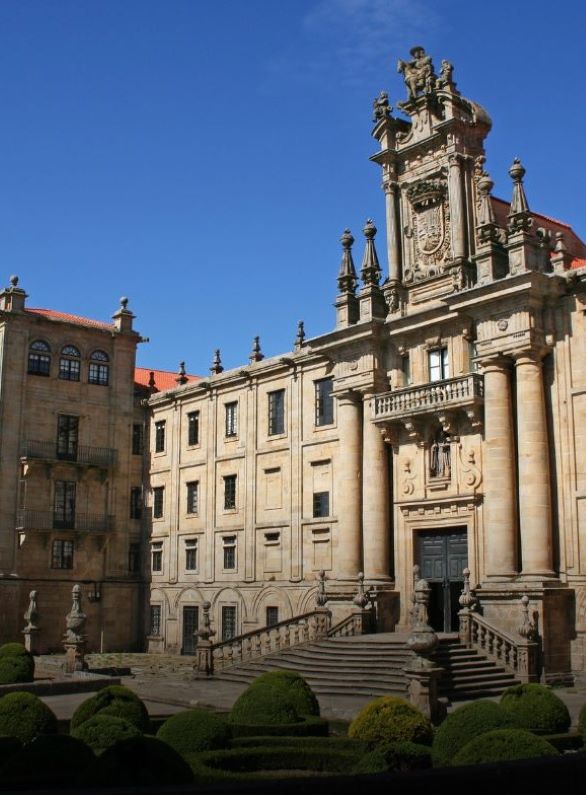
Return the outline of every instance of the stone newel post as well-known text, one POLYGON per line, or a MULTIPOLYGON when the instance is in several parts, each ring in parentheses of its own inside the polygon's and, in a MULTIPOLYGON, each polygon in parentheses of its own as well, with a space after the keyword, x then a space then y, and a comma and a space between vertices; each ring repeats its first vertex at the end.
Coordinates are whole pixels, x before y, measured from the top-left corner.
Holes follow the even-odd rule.
POLYGON ((73 673, 86 670, 88 666, 84 658, 87 638, 84 632, 87 618, 82 609, 82 593, 80 585, 77 584, 72 587, 72 607, 66 618, 66 632, 64 638, 64 646, 66 654, 64 669, 66 673, 73 673))
POLYGON ((408 689, 410 702, 432 720, 439 719, 441 713, 437 690, 437 683, 442 670, 429 658, 438 644, 438 636, 428 622, 428 608, 431 588, 426 580, 420 579, 415 586, 415 602, 413 610, 414 623, 410 634, 407 640, 407 645, 416 655, 414 659, 406 665, 404 670, 409 682, 408 689))
POLYGON ((203 628, 197 631, 198 641, 196 649, 196 660, 195 669, 196 675, 202 675, 209 676, 213 675, 213 651, 211 637, 215 636, 215 631, 211 627, 210 613, 211 603, 207 601, 202 604, 203 612, 203 628))

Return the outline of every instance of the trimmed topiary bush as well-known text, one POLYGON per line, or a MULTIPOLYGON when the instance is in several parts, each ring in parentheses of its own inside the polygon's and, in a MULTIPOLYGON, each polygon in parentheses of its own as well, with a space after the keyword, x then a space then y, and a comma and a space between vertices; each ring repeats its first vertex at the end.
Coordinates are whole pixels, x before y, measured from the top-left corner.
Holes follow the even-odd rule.
POLYGON ((474 765, 486 763, 495 763, 530 758, 559 756, 558 751, 543 738, 521 729, 497 729, 481 735, 469 742, 453 757, 452 765, 457 766, 474 765))
POLYGON ((140 730, 128 720, 111 715, 100 713, 85 721, 71 732, 71 736, 87 744, 95 754, 99 755, 119 741, 142 736, 140 730))
POLYGON ((406 772, 414 770, 429 769, 432 767, 432 757, 431 750, 428 746, 406 741, 393 743, 378 748, 378 752, 383 756, 389 771, 393 771, 406 772))
POLYGON ((431 744, 433 736, 432 725, 428 718, 404 699, 394 696, 383 696, 373 700, 362 709, 350 724, 348 735, 353 738, 367 742, 374 748, 387 745, 391 743, 407 741, 427 745, 431 744))
POLYGON ((492 730, 513 727, 514 723, 509 714, 503 710, 499 704, 489 700, 479 700, 459 707, 449 714, 436 730, 433 738, 432 751, 433 764, 437 767, 449 766, 456 753, 466 744, 476 737, 492 730))
POLYGON ((288 700, 293 706, 298 716, 320 716, 320 710, 318 701, 312 689, 302 676, 296 672, 283 670, 266 672, 255 679, 251 687, 261 687, 282 688, 286 691, 288 700))
POLYGON ((299 674, 287 671, 265 673, 255 679, 236 701, 231 711, 230 721, 235 723, 250 724, 281 724, 296 723, 305 716, 319 716, 319 705, 311 688, 299 674))
POLYGON ((98 714, 103 714, 121 718, 131 723, 142 732, 147 732, 151 729, 147 710, 141 699, 128 688, 118 685, 113 685, 104 688, 81 704, 75 712, 71 720, 70 728, 75 729, 83 723, 98 714))
POLYGON ((35 665, 33 656, 28 652, 22 644, 16 643, 9 643, 4 645, 0 646, 0 684, 8 684, 28 682, 33 681, 35 665))
POLYGON ((3 783, 17 784, 21 786, 55 788, 88 786, 93 782, 95 762, 95 757, 91 750, 82 742, 70 736, 56 734, 39 736, 16 753, 9 764, 5 767, 3 783))
POLYGON ((190 767, 180 754, 163 741, 153 737, 142 736, 117 742, 103 753, 98 759, 96 780, 104 786, 159 786, 163 787, 193 783, 193 775, 190 767))
POLYGON ((25 692, 15 692, 7 694, 0 698, 0 735, 15 737, 23 743, 29 742, 41 734, 53 734, 57 732, 57 719, 52 710, 34 694, 25 692))
POLYGON ((553 734, 567 731, 571 723, 571 718, 567 706, 549 687, 535 683, 530 683, 510 687, 501 695, 500 705, 513 719, 515 726, 540 734, 553 734))
POLYGON ((172 715, 158 730, 156 736, 180 753, 204 751, 227 748, 231 734, 226 722, 213 713, 202 709, 192 709, 172 715))

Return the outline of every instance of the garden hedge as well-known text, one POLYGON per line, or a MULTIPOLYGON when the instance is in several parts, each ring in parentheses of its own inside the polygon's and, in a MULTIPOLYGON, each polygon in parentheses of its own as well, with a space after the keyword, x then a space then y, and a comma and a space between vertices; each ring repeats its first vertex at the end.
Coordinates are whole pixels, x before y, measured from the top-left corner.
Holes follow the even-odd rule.
POLYGON ((82 703, 75 712, 71 720, 70 729, 75 729, 85 722, 99 713, 124 719, 131 723, 142 732, 147 732, 151 729, 147 710, 140 698, 128 688, 118 685, 112 685, 104 688, 82 703))
POLYGON ((3 784, 9 784, 30 787, 41 787, 50 789, 91 786, 94 778, 95 757, 90 748, 81 741, 68 735, 53 734, 55 735, 41 735, 15 753, 10 763, 3 770, 3 784))
POLYGON ((390 743, 388 746, 380 746, 376 751, 383 756, 388 770, 391 771, 406 772, 414 770, 429 769, 433 766, 431 748, 428 746, 407 741, 390 743))
POLYGON ((294 723, 275 724, 277 723, 263 724, 230 723, 230 729, 233 737, 258 737, 263 736, 304 737, 327 737, 329 732, 329 725, 327 720, 319 717, 307 717, 294 723))
POLYGON ((33 681, 34 677, 35 664, 33 656, 28 652, 22 644, 16 643, 9 643, 4 645, 0 646, 0 685, 29 682, 33 681))
POLYGON ((372 748, 388 745, 389 743, 406 741, 430 746, 433 738, 433 731, 431 723, 427 717, 404 699, 394 696, 382 696, 373 700, 362 709, 351 723, 348 732, 350 737, 369 743, 372 748))
POLYGON ((501 696, 500 705, 512 718, 516 727, 540 734, 553 734, 567 731, 571 723, 571 718, 567 707, 563 701, 547 686, 535 683, 530 683, 509 687, 501 696))
POLYGON ((500 705, 490 700, 485 699, 465 704, 457 708, 447 716, 435 731, 432 747, 432 755, 434 766, 438 767, 449 766, 452 762, 454 756, 466 743, 478 736, 492 730, 513 727, 513 719, 500 705))
POLYGON ((496 763, 522 759, 559 756, 559 752, 543 738, 523 729, 497 729, 478 736, 465 745, 453 758, 452 763, 455 766, 476 765, 486 763, 496 763))
POLYGON ((158 730, 156 736, 180 753, 204 751, 226 748, 229 743, 231 733, 227 723, 213 713, 202 709, 192 709, 172 715, 158 730))
POLYGON ((189 765, 180 754, 164 742, 154 737, 141 736, 117 742, 106 750, 98 759, 96 769, 96 782, 104 786, 114 786, 119 787, 128 786, 139 787, 153 786, 166 787, 193 783, 193 775, 189 765))
POLYGON ((0 698, 0 735, 15 737, 23 743, 29 742, 41 734, 53 734, 57 732, 57 718, 50 708, 34 694, 20 691, 6 694, 0 698))
POLYGON ((268 672, 256 678, 235 702, 230 714, 230 722, 242 724, 291 724, 299 722, 300 718, 307 716, 319 717, 319 706, 316 698, 310 687, 300 675, 290 671, 279 671, 277 672, 268 672))
POLYGON ((296 737, 286 736, 244 736, 240 737, 233 737, 230 743, 230 748, 280 747, 297 748, 301 750, 322 748, 326 750, 348 751, 352 753, 366 753, 369 747, 366 743, 343 736, 300 736, 296 737))
POLYGON ((142 736, 140 730, 129 721, 109 714, 100 713, 86 721, 71 731, 71 736, 85 743, 95 754, 99 755, 119 741, 142 736))

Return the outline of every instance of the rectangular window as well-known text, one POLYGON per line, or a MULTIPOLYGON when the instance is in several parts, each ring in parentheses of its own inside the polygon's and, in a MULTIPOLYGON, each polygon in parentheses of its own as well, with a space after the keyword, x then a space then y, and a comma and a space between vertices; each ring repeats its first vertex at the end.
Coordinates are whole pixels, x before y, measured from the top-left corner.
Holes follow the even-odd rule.
POLYGON ((30 352, 28 356, 28 374, 32 374, 44 376, 50 376, 50 356, 47 354, 34 352, 30 352))
POLYGON ((140 573, 140 544, 135 542, 129 544, 128 557, 128 571, 131 573, 140 573))
POLYGON ((447 347, 434 350, 428 352, 429 372, 429 380, 432 382, 450 378, 448 351, 447 347))
POLYGON ((322 426, 332 424, 334 420, 333 413, 333 408, 334 404, 332 392, 333 382, 331 378, 315 381, 315 426, 322 426))
POLYGON ((225 403, 225 437, 233 437, 237 436, 238 427, 237 426, 237 413, 238 403, 236 402, 225 403))
POLYGON ((225 536, 223 539, 223 566, 224 570, 232 570, 236 569, 236 536, 225 536))
POLYGON ((149 635, 154 636, 161 636, 161 620, 162 610, 161 605, 150 605, 150 622, 149 635))
POLYGON ((153 487, 153 518, 162 518, 164 511, 164 487, 153 487))
POLYGON ((278 608, 277 606, 266 606, 266 626, 268 627, 276 625, 279 621, 278 608))
POLYGON ((236 493, 237 475, 229 475, 224 477, 224 510, 233 510, 237 508, 236 493))
POLYGON ((165 435, 166 421, 155 421, 155 453, 164 452, 165 448, 165 435))
POLYGON ((284 434, 285 430, 285 390, 283 389, 268 393, 268 435, 275 435, 284 434))
POLYGON ((57 458, 60 460, 77 461, 79 417, 67 415, 58 415, 57 440, 57 458))
POLYGON ((59 363, 59 380, 80 381, 80 360, 76 358, 69 358, 61 357, 59 363))
POLYGON ((187 413, 188 427, 188 446, 193 446, 199 444, 199 411, 196 411, 187 413))
POLYGON ((143 455, 144 449, 144 426, 141 424, 134 424, 132 432, 132 455, 143 455))
POLYGON ((317 492, 313 494, 313 517, 325 517, 329 516, 329 492, 317 492))
POLYGON ((107 386, 109 382, 109 365, 105 364, 100 364, 93 362, 89 363, 88 383, 93 384, 107 386))
POLYGON ((186 571, 197 571, 197 539, 185 539, 185 567, 186 571))
POLYGON ((236 636, 236 606, 222 606, 222 641, 230 640, 236 636))
POLYGON ((52 546, 52 550, 51 567, 55 569, 73 569, 73 541, 67 540, 54 540, 52 546))
POLYGON ((130 519, 141 519, 142 515, 142 487, 132 487, 130 494, 130 519))
POLYGON ((404 354, 406 355, 401 356, 401 368, 403 375, 403 385, 407 386, 411 384, 410 359, 409 354, 404 354))
POLYGON ((53 528, 57 529, 74 529, 75 523, 76 483, 69 481, 55 481, 54 512, 53 528))
POLYGON ((163 542, 153 542, 151 545, 151 569, 153 573, 161 573, 163 570, 163 542))
POLYGON ((198 514, 199 481, 195 481, 186 483, 187 493, 187 501, 186 512, 189 514, 198 514))

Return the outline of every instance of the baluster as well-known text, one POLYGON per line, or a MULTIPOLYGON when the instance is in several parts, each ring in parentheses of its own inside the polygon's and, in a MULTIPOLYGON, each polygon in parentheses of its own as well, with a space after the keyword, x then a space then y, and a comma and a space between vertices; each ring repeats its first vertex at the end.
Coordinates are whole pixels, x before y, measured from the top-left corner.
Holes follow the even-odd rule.
POLYGON ((269 654, 270 650, 270 642, 269 637, 267 632, 262 632, 261 637, 261 646, 260 651, 261 655, 269 654))
POLYGON ((283 640, 283 646, 286 648, 290 647, 290 626, 288 623, 284 628, 282 642, 283 640))

